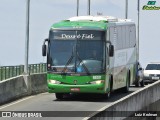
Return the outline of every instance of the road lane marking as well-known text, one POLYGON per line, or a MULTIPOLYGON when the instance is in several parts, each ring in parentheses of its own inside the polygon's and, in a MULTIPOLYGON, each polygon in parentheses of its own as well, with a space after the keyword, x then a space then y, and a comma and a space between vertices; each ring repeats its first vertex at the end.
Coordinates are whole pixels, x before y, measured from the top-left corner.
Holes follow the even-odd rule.
POLYGON ((43 92, 45 93, 41 93, 36 95, 29 96, 16 101, 12 102, 13 103, 9 103, 6 105, 2 105, 2 107, 0 107, 0 110, 13 105, 24 101, 37 96, 38 95, 44 95, 49 93, 47 92, 43 92))
POLYGON ((45 93, 41 93, 36 95, 34 95, 27 97, 21 99, 12 103, 10 103, 6 105, 3 106, 2 104, 2 107, 0 107, 0 110, 5 108, 16 104, 24 101, 37 96, 38 95, 43 95, 48 94, 46 91, 45 93))
POLYGON ((36 96, 30 96, 26 98, 24 98, 22 99, 12 103, 9 103, 9 104, 2 107, 0 107, 0 110, 8 107, 16 104, 29 99, 34 97, 36 96))

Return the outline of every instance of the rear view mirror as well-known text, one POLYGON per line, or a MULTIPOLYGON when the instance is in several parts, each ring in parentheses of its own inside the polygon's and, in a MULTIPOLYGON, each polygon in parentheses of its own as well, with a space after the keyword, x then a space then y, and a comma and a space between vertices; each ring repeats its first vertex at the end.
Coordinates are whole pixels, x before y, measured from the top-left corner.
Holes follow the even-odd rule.
POLYGON ((47 49, 45 42, 48 42, 49 40, 50 39, 45 39, 43 44, 42 47, 42 56, 46 56, 47 52, 46 47, 47 49))
POLYGON ((114 46, 113 45, 109 45, 109 56, 112 57, 114 56, 114 46))
POLYGON ((44 43, 42 46, 42 56, 46 56, 46 45, 44 43))

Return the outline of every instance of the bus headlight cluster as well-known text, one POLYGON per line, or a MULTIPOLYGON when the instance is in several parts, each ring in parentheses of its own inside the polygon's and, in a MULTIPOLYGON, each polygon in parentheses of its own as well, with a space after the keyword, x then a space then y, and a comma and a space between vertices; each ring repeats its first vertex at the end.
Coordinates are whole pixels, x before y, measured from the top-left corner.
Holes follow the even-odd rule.
POLYGON ((56 80, 48 80, 48 83, 55 84, 59 84, 62 83, 56 80))
POLYGON ((90 82, 90 84, 99 84, 104 83, 104 80, 98 80, 90 82))

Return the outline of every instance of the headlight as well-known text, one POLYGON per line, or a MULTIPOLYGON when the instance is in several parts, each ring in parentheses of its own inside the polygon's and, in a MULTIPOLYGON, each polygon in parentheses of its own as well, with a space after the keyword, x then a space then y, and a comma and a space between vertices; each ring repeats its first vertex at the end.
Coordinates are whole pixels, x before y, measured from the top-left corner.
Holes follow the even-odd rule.
POLYGON ((104 80, 96 80, 98 81, 93 81, 89 83, 91 84, 99 84, 104 83, 104 80))
POLYGON ((148 73, 144 73, 145 78, 146 77, 149 77, 149 74, 148 73))
POLYGON ((59 84, 62 83, 56 80, 48 80, 48 83, 55 84, 59 84))

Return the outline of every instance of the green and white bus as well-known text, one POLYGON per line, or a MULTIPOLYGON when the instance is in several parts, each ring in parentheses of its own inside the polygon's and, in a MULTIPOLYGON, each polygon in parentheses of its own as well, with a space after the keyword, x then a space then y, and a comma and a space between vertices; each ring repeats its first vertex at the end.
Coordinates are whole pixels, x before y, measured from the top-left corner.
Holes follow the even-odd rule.
POLYGON ((135 23, 129 20, 123 19, 119 19, 114 17, 106 16, 79 16, 77 17, 73 17, 69 19, 56 23, 51 26, 49 34, 49 38, 44 41, 42 48, 42 52, 43 56, 47 56, 47 79, 48 89, 49 93, 55 93, 57 99, 62 99, 65 94, 76 93, 93 93, 104 94, 104 96, 109 97, 111 92, 114 90, 121 88, 126 92, 129 90, 129 85, 136 83, 135 79, 136 73, 136 64, 137 60, 136 55, 136 36, 135 23))

